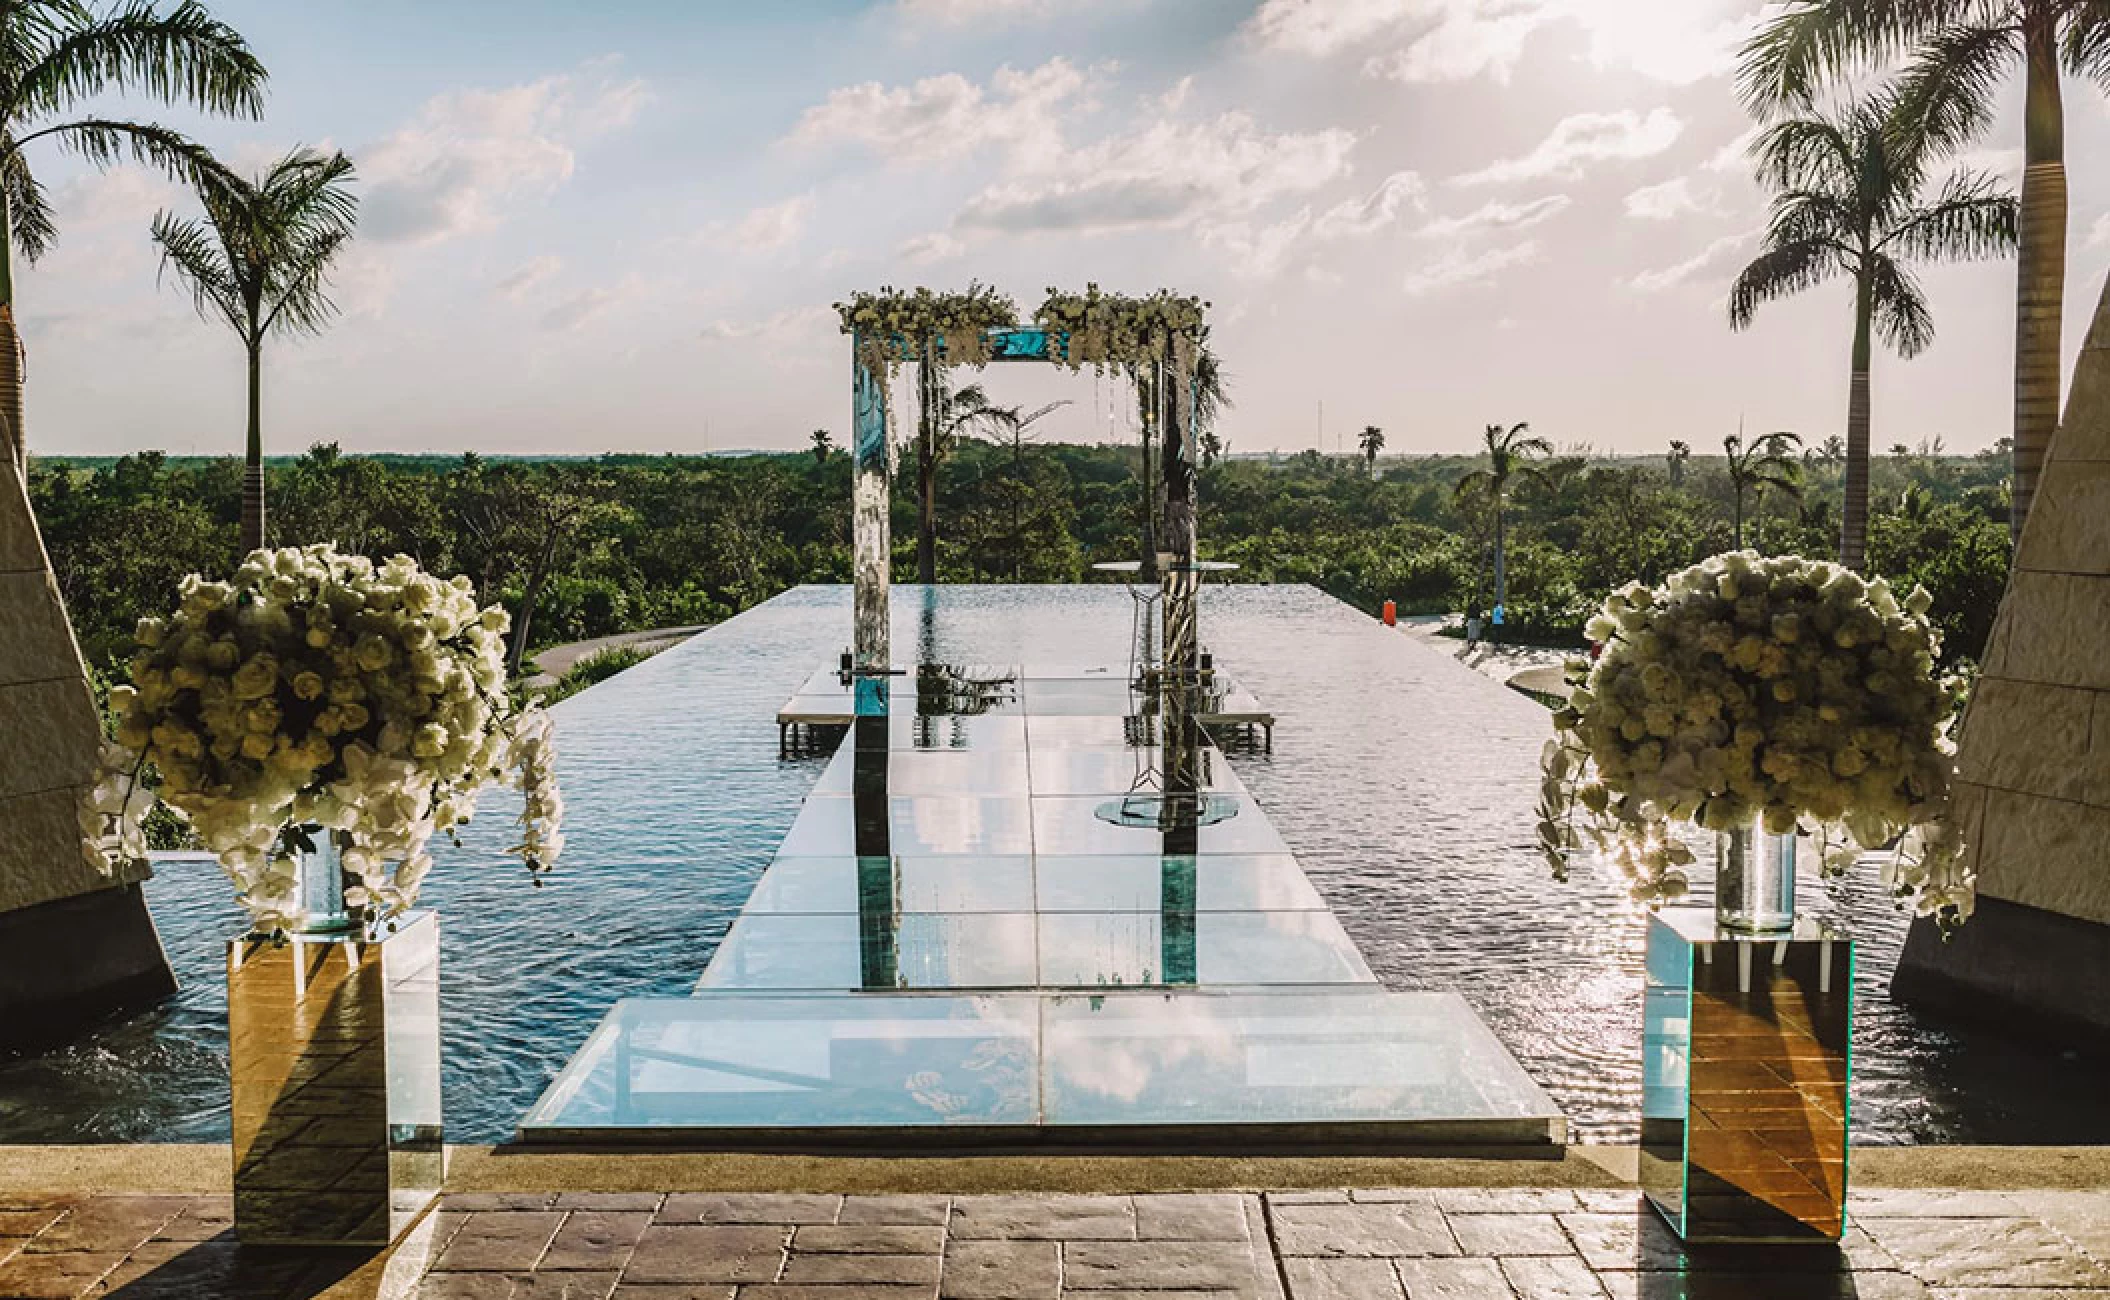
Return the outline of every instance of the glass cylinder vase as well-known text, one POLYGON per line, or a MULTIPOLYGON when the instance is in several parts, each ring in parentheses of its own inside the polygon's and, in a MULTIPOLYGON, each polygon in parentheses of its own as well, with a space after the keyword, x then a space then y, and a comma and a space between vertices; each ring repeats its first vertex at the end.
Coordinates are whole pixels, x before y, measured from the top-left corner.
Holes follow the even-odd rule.
POLYGON ((1716 917, 1723 929, 1746 934, 1771 934, 1792 931, 1795 919, 1797 832, 1776 834, 1767 830, 1761 817, 1754 817, 1750 823, 1717 836, 1716 917))
POLYGON ((300 909, 299 933, 311 935, 331 935, 347 933, 357 928, 357 921, 351 916, 344 897, 344 875, 340 848, 334 831, 323 827, 310 827, 309 834, 315 848, 297 853, 300 909))

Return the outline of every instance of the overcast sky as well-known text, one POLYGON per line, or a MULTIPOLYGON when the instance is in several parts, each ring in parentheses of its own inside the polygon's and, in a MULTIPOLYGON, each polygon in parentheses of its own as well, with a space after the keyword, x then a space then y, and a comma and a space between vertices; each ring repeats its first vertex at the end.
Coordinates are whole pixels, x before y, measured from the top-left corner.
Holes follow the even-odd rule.
MULTIPOLYGON (((213 9, 246 34, 273 73, 267 120, 243 124, 162 114, 250 168, 299 142, 345 148, 359 165, 365 220, 337 279, 343 318, 322 338, 273 344, 266 360, 266 439, 275 454, 334 439, 350 450, 577 452, 800 446, 814 427, 847 428, 849 361, 828 304, 861 287, 994 281, 1029 311, 1048 286, 1187 290, 1209 298, 1235 405, 1222 426, 1235 451, 1316 446, 1378 423, 1395 451, 1464 450, 1486 422, 1526 420, 1559 443, 1648 452, 1677 437, 1708 450, 1739 423, 1824 437, 1843 426, 1850 301, 1839 284, 1764 310, 1749 334, 1730 334, 1722 302, 1761 225, 1765 205, 1740 156, 1748 125, 1730 90, 1731 52, 1758 9, 1750 0, 375 0, 214 0, 213 9)), ((243 378, 238 344, 158 276, 147 221, 184 195, 136 169, 92 175, 51 154, 34 159, 60 213, 59 248, 19 281, 33 448, 42 453, 239 453, 243 378)), ((2009 424, 2013 269, 2006 262, 1927 273, 1940 341, 1917 362, 1877 361, 1875 441, 1989 445, 2009 424)), ((2067 356, 2076 350, 2110 261, 2110 113, 2099 90, 2068 87, 2072 206, 2067 356)), ((1013 366, 990 376, 1004 401, 1074 401, 1039 427, 1055 438, 1125 437, 1125 399, 1102 382, 1013 366)), ((2012 110, 1971 163, 2018 174, 2019 128, 2012 110)))

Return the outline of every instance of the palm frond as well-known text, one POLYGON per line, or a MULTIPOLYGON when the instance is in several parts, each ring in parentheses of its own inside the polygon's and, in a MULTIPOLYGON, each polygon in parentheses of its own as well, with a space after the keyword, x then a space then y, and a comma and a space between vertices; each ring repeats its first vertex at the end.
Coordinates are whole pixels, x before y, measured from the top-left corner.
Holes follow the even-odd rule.
POLYGON ((1848 200, 1836 194, 1814 190, 1792 189, 1776 195, 1772 202, 1765 242, 1768 247, 1783 247, 1800 243, 1816 244, 1842 255, 1851 254, 1852 246, 1864 229, 1863 217, 1848 200))
POLYGON ((1790 0, 1740 48, 1737 75, 1738 92, 1745 104, 1765 116, 1811 105, 1824 88, 1856 69, 1890 60, 1927 33, 1943 25, 1956 8, 1955 0, 1790 0))
POLYGON ((1732 330, 1743 330, 1751 324, 1759 306, 1766 302, 1783 299, 1824 282, 1833 276, 1839 268, 1833 248, 1810 240, 1767 249, 1743 269, 1731 289, 1728 307, 1732 330))
POLYGON ((1891 136, 1900 155, 1918 158, 1954 151, 1980 135, 1991 123, 1999 104, 1999 85, 2020 51, 2018 33, 2011 27, 1995 24, 1946 26, 1928 36, 1897 80, 1890 114, 1891 136))
POLYGON ((1776 187, 1827 190, 1837 194, 1851 192, 1857 167, 1856 150, 1841 125, 1823 116, 1812 114, 1783 119, 1764 129, 1749 148, 1759 179, 1776 187))
POLYGON ((43 128, 20 136, 13 142, 16 149, 36 139, 53 138, 61 147, 99 168, 127 161, 152 166, 177 179, 199 187, 224 183, 226 171, 204 146, 171 129, 156 124, 112 119, 87 119, 43 128))
POLYGON ((127 0, 110 14, 95 20, 79 6, 68 6, 77 16, 36 62, 24 68, 16 84, 16 100, 34 115, 57 113, 84 99, 110 92, 130 92, 223 115, 257 118, 262 114, 266 70, 237 31, 216 19, 196 0, 183 0, 164 13, 152 0, 127 0))
POLYGON ((1868 272, 1875 325, 1878 335, 1902 357, 1910 359, 1932 344, 1935 333, 1930 311, 1921 287, 1905 268, 1890 257, 1879 255, 1873 258, 1868 272))
POLYGON ((334 256, 350 238, 349 231, 323 235, 307 244, 299 258, 290 262, 275 273, 265 303, 259 333, 318 334, 338 310, 328 294, 328 276, 334 256))
POLYGON ((0 157, 0 185, 4 185, 15 246, 29 263, 34 263, 44 255, 55 241, 57 232, 45 189, 32 172, 24 156, 18 152, 9 152, 0 157))
POLYGON ((215 232, 204 223, 164 211, 156 214, 150 227, 151 240, 161 249, 163 271, 171 271, 190 289, 195 309, 203 316, 217 315, 246 338, 250 325, 243 289, 215 232))
POLYGON ((1462 500, 1470 496, 1486 493, 1491 494, 1495 484, 1496 476, 1492 471, 1484 469, 1475 469, 1464 474, 1454 485, 1454 500, 1462 500))
POLYGON ((1988 174, 1960 171, 1948 177, 1934 203, 1911 212, 1878 245, 1899 256, 1934 261, 1959 261, 2006 255, 2015 249, 2019 237, 2020 201, 1996 178, 1988 174))
POLYGON ((2089 79, 2110 90, 2110 7, 2097 0, 2079 0, 2068 14, 2063 32, 2062 52, 2065 65, 2075 76, 2089 79))

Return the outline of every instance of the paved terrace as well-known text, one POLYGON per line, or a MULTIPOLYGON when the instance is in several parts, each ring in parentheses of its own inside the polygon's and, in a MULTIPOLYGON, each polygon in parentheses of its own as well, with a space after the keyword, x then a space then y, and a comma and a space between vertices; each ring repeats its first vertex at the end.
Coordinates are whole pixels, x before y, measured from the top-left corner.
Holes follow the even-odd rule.
POLYGON ((1931 1150, 1867 1153, 1857 1171, 1865 1182, 2064 1182, 2066 1187, 1965 1190, 1896 1186, 1854 1193, 1853 1224, 1843 1250, 1684 1251, 1611 1171, 1632 1153, 1606 1148, 1546 1161, 1255 1162, 1208 1165, 1135 1161, 792 1161, 746 1157, 552 1157, 457 1149, 454 1184, 467 1187, 590 1186, 592 1191, 473 1190, 449 1194, 392 1252, 378 1256, 246 1251, 234 1241, 224 1187, 225 1148, 0 1148, 0 1294, 9 1297, 340 1297, 349 1300, 900 1300, 1150 1296, 1160 1300, 1619 1300, 1630 1297, 1748 1300, 2078 1300, 2110 1293, 2110 1192, 2099 1190, 2108 1161, 2100 1152, 1931 1150), (928 1187, 1200 1184, 1235 1168, 1291 1179, 1368 1173, 1446 1185, 1131 1194, 937 1193, 928 1187), (854 1192, 634 1190, 639 1178, 669 1186, 862 1188, 854 1192))

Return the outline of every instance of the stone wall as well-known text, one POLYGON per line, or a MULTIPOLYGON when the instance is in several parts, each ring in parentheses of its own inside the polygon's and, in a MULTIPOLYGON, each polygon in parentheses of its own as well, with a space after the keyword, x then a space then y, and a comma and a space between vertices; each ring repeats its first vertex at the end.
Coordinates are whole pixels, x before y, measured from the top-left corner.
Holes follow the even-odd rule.
POLYGON ((1983 674, 1960 739, 1962 813, 1984 895, 2110 926, 2110 283, 2074 373, 2067 411, 2051 450, 1985 657, 1983 674))
POLYGON ((2106 283, 2015 560, 1960 739, 1957 810, 1979 880, 1980 910, 1952 940, 1944 942, 1930 922, 1916 922, 1891 985, 1896 996, 1996 1018, 2005 1028, 2040 1031, 2064 1042, 2081 1036, 2110 1044, 2110 283, 2106 283))
POLYGON ((19 475, 0 461, 0 1048, 62 1039, 96 1017, 161 996, 175 987, 138 885, 147 870, 112 878, 85 860, 76 811, 81 787, 90 780, 102 732, 85 671, 19 475))

